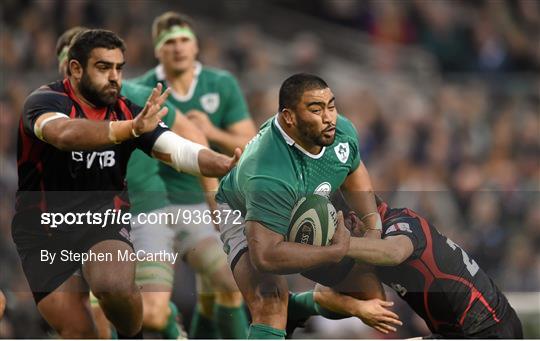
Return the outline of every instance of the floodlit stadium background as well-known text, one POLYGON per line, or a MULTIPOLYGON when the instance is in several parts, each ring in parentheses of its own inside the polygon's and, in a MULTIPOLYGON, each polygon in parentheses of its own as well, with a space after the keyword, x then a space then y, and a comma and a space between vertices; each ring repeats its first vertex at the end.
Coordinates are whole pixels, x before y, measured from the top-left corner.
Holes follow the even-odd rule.
MULTIPOLYGON (((338 110, 356 123, 361 141, 361 155, 369 170, 376 189, 395 206, 406 205, 426 215, 443 232, 463 247, 496 282, 507 295, 524 323, 525 337, 540 338, 540 68, 540 2, 532 0, 500 1, 279 1, 128 1, 35 1, 3 0, 1 4, 0 57, 1 76, 0 91, 0 287, 8 297, 7 314, 0 323, 0 338, 47 338, 48 329, 38 314, 22 273, 10 233, 10 227, 16 183, 16 129, 24 99, 34 88, 58 78, 55 45, 57 37, 66 29, 76 25, 107 28, 120 34, 127 44, 125 78, 136 76, 155 65, 150 30, 152 18, 166 10, 182 11, 194 17, 200 44, 200 59, 204 64, 228 69, 239 79, 255 121, 260 124, 277 110, 277 88, 288 75, 301 71, 316 73, 328 81, 336 96, 338 110)), ((321 338, 378 338, 382 335, 368 329, 359 320, 331 321, 313 319, 298 337, 321 338)), ((174 297, 188 321, 195 297, 191 273, 182 265, 177 273, 174 297)), ((427 333, 425 325, 394 297, 405 325, 393 338, 417 336, 427 333)), ((311 282, 291 275, 295 289, 310 289, 311 282)))

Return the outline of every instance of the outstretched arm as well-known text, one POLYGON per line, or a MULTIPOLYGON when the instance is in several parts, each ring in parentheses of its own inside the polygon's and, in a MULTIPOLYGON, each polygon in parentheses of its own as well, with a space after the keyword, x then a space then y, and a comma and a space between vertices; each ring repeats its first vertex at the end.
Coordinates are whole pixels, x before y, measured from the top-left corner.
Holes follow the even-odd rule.
POLYGON ((350 247, 347 256, 373 265, 386 266, 394 266, 400 264, 410 257, 414 250, 413 244, 409 238, 403 235, 398 235, 396 236, 390 236, 382 239, 351 237, 350 247))
POLYGON ((157 159, 169 165, 178 171, 181 171, 195 175, 201 175, 209 177, 217 177, 222 176, 229 172, 231 168, 235 166, 241 155, 241 150, 237 148, 234 155, 231 157, 215 152, 201 145, 183 138, 167 130, 157 138, 152 149, 152 156, 157 159))
POLYGON ((134 138, 144 133, 149 132, 155 129, 163 116, 167 113, 167 108, 161 108, 169 93, 168 88, 161 96, 161 84, 154 88, 145 106, 136 118, 132 120, 116 121, 97 121, 85 119, 71 119, 67 116, 63 114, 53 112, 45 113, 37 118, 33 128, 34 132, 37 137, 61 150, 93 150, 102 148, 126 141, 134 138))
POLYGON ((360 319, 369 326, 385 334, 396 331, 395 326, 401 326, 402 324, 398 315, 387 309, 393 306, 393 302, 386 301, 378 299, 364 300, 360 300, 347 295, 341 294, 327 287, 317 284, 314 291, 314 300, 317 304, 326 309, 339 314, 347 316, 353 316, 360 319))

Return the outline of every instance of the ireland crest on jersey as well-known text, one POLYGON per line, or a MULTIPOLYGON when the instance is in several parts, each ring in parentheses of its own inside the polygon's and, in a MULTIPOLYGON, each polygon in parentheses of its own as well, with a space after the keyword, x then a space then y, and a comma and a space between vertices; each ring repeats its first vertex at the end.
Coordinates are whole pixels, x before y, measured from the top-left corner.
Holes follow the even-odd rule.
POLYGON ((209 93, 202 96, 201 95, 200 102, 203 109, 203 110, 209 114, 211 114, 215 113, 219 106, 220 102, 220 98, 218 93, 209 93))
POLYGON ((350 152, 349 145, 346 141, 345 143, 339 143, 336 147, 335 145, 334 150, 338 159, 341 161, 339 162, 345 163, 347 162, 349 155, 350 152))

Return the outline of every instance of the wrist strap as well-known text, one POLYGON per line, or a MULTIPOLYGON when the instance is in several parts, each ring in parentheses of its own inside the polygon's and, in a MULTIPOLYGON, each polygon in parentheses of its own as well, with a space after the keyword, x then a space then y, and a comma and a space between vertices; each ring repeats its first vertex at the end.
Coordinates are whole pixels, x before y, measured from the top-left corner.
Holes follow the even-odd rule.
POLYGON ((374 215, 376 215, 376 218, 375 227, 368 227, 363 229, 366 230, 382 230, 382 221, 379 213, 377 212, 371 212, 365 215, 361 218, 359 219, 363 222, 367 217, 374 215))
POLYGON ((113 125, 113 121, 110 121, 109 124, 109 129, 108 136, 110 140, 113 144, 117 144, 121 143, 121 142, 117 140, 117 139, 113 125))
POLYGON ((134 121, 132 121, 132 127, 131 132, 132 136, 136 138, 140 137, 140 135, 135 132, 134 123, 134 121))
POLYGON ((119 144, 124 141, 140 136, 135 133, 133 126, 133 122, 128 120, 123 120, 119 121, 109 121, 109 138, 111 142, 115 144, 119 144))

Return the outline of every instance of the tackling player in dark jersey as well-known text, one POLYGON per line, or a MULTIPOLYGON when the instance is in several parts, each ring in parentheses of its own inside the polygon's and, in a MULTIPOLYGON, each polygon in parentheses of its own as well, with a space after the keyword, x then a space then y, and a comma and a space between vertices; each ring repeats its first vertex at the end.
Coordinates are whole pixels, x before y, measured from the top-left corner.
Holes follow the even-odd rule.
POLYGON ((111 211, 128 208, 125 178, 127 162, 132 151, 137 148, 181 171, 210 176, 223 176, 235 163, 238 156, 228 158, 177 136, 159 123, 166 110, 161 108, 169 92, 161 93, 161 86, 155 88, 143 109, 120 97, 125 48, 123 41, 112 32, 103 30, 88 30, 77 36, 68 52, 68 79, 40 87, 27 98, 19 125, 18 142, 18 163, 19 185, 16 201, 16 211, 12 224, 12 234, 19 253, 24 271, 40 312, 50 325, 64 338, 95 337, 95 330, 87 304, 89 287, 96 295, 109 320, 114 324, 121 336, 131 337, 140 336, 142 311, 140 293, 134 282, 135 263, 118 259, 117 254, 133 251, 129 236, 129 222, 111 219, 111 211), (88 261, 83 264, 75 259, 59 258, 65 254, 87 254, 90 253, 113 256, 111 262, 88 261), (43 213, 59 213, 72 221, 54 227, 43 213), (88 213, 93 217, 101 217, 102 223, 92 225, 88 213))
MULTIPOLYGON (((520 320, 504 295, 490 278, 467 253, 451 240, 442 234, 422 216, 407 208, 393 209, 377 197, 378 210, 383 220, 382 239, 351 238, 350 249, 347 256, 378 266, 377 271, 381 281, 394 289, 411 307, 420 316, 425 320, 434 337, 455 338, 523 338, 520 320)), ((318 298, 326 308, 345 313, 354 302, 348 297, 323 289, 318 298)), ((362 230, 361 223, 353 217, 356 234, 362 230)))

